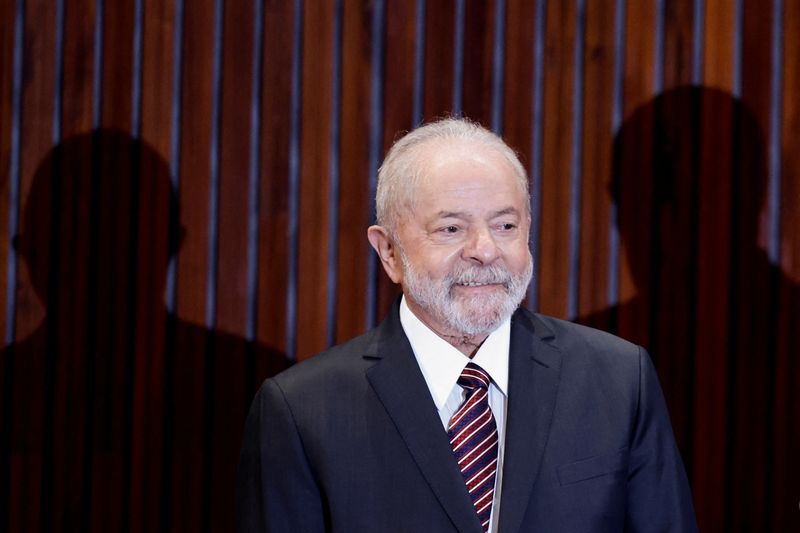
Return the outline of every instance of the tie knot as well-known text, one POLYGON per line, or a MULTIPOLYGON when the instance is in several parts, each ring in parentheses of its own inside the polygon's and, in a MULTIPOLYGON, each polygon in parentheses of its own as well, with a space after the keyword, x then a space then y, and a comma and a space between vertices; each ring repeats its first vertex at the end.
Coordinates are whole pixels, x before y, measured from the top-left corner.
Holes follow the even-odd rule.
POLYGON ((481 388, 488 389, 490 381, 489 375, 477 365, 470 362, 463 370, 457 382, 461 386, 468 389, 473 390, 477 388, 481 388))

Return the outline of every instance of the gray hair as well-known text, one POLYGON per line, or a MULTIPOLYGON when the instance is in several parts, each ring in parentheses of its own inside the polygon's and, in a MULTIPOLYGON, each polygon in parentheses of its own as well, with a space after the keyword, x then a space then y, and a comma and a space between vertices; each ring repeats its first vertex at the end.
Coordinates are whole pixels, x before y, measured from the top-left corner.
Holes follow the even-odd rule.
POLYGON ((419 148, 428 142, 437 140, 470 141, 483 145, 494 150, 504 157, 511 167, 525 197, 529 197, 528 176, 516 153, 497 135, 475 122, 462 118, 448 118, 426 124, 409 132, 393 144, 378 172, 376 199, 376 207, 377 223, 394 233, 401 205, 413 205, 413 191, 425 173, 425 162, 418 156, 419 148))

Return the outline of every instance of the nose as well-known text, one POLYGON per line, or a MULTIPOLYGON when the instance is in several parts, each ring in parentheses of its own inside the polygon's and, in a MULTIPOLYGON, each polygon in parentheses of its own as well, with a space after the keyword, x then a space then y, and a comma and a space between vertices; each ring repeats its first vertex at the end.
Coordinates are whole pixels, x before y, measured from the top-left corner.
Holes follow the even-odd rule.
POLYGON ((462 251, 462 259, 482 265, 489 264, 496 260, 499 254, 499 249, 495 240, 489 228, 485 227, 471 229, 462 251))

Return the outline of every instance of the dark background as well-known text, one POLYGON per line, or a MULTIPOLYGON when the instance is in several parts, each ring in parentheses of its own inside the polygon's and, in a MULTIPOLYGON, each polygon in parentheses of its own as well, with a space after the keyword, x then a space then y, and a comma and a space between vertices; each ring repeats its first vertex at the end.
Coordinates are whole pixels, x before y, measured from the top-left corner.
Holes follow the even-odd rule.
POLYGON ((230 531, 233 523, 234 476, 244 415, 256 387, 265 376, 374 325, 396 294, 366 245, 377 164, 399 131, 446 114, 464 114, 504 134, 532 175, 535 273, 527 304, 535 310, 612 330, 647 347, 656 362, 692 487, 702 531, 800 531, 800 288, 800 3, 796 0, 555 1, 533 0, 236 1, 230 0, 11 0, 0 4, 0 421, 0 531, 230 531))

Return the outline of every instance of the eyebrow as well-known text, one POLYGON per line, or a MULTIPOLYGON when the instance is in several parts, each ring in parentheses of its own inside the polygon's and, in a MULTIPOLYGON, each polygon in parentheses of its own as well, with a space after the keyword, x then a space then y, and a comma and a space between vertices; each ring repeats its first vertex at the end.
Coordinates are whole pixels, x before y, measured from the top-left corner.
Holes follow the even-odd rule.
MULTIPOLYGON (((464 212, 452 211, 441 211, 437 214, 438 218, 452 218, 465 219, 470 217, 464 212)), ((491 219, 501 216, 512 214, 513 215, 518 215, 518 210, 512 206, 509 206, 491 213, 490 218, 491 219)))

